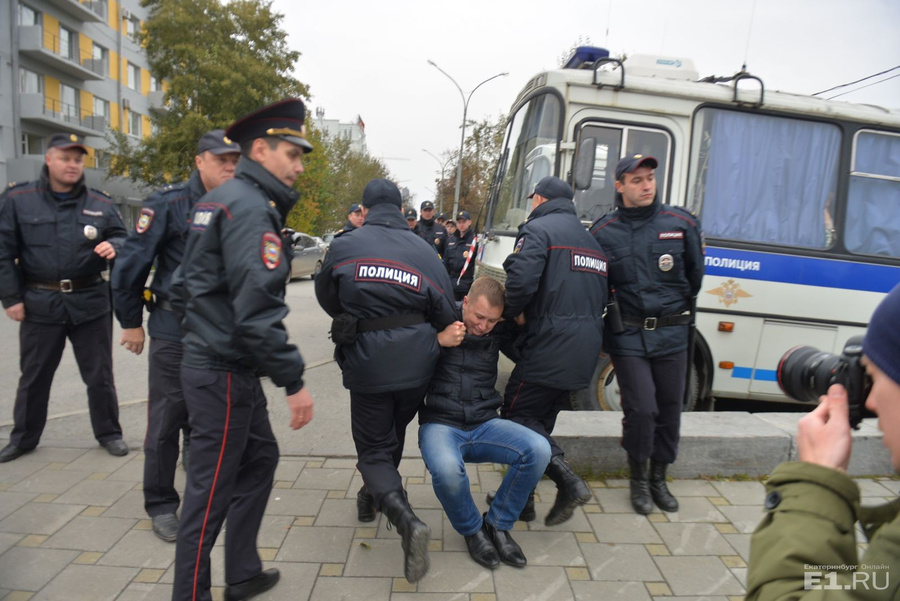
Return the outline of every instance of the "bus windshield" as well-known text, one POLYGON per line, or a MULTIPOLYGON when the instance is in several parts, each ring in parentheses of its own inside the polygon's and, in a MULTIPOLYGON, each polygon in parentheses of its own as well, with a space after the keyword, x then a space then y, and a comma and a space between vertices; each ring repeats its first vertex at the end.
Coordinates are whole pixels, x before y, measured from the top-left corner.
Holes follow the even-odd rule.
POLYGON ((555 174, 556 166, 557 147, 561 132, 561 111, 559 98, 552 94, 542 94, 531 99, 523 105, 511 118, 499 168, 498 179, 501 183, 498 192, 499 197, 494 204, 491 228, 502 231, 513 231, 526 217, 529 211, 528 195, 533 191, 535 185, 542 177, 555 174))

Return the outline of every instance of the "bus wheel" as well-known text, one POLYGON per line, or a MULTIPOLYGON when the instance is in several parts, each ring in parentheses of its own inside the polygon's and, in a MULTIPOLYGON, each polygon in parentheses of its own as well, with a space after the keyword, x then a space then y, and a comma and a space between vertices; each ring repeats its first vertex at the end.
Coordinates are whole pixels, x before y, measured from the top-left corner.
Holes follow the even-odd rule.
POLYGON ((573 410, 586 411, 621 410, 620 394, 612 363, 607 355, 603 355, 599 360, 592 378, 590 388, 573 392, 570 398, 570 403, 573 410))

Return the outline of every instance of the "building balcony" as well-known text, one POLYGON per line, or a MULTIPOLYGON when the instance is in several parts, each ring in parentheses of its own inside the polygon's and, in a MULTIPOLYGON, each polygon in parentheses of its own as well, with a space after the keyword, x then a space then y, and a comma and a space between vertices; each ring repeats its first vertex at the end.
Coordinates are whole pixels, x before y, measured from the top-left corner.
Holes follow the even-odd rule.
POLYGON ((108 8, 106 0, 45 0, 51 5, 71 16, 83 22, 105 22, 108 8))
POLYGON ((82 80, 103 80, 108 72, 106 61, 93 59, 90 54, 85 55, 75 50, 61 48, 59 37, 46 31, 40 26, 19 26, 20 41, 19 48, 20 53, 30 57, 51 68, 82 80))
POLYGON ((86 136, 104 135, 108 125, 107 118, 95 115, 89 110, 80 110, 77 106, 66 104, 54 99, 47 99, 41 94, 21 94, 21 119, 33 122, 64 131, 70 131, 86 136))
POLYGON ((149 102, 149 109, 154 112, 161 113, 168 111, 168 108, 165 102, 165 92, 161 90, 150 91, 148 96, 149 102))

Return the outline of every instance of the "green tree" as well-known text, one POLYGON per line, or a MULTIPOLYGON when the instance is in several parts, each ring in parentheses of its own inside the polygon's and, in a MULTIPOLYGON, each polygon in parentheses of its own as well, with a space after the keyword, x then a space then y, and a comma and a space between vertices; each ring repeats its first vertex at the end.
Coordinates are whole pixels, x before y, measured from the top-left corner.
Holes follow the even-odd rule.
POLYGON ((286 97, 308 97, 308 88, 290 74, 301 53, 289 50, 286 32, 281 29, 282 15, 273 11, 269 0, 232 0, 224 4, 218 0, 142 0, 142 5, 151 9, 139 38, 146 50, 152 75, 166 84, 165 109, 152 112, 150 116, 154 134, 135 143, 122 131, 115 130, 108 136, 112 157, 110 175, 127 175, 130 179, 158 186, 166 182, 184 179, 191 172, 198 139, 208 130, 226 127, 239 117, 267 104, 286 97))
MULTIPOLYGON (((506 126, 506 118, 500 114, 495 120, 486 118, 474 124, 467 133, 464 146, 459 204, 459 210, 468 210, 472 215, 473 221, 477 218, 488 199, 492 180, 502 144, 506 126)), ((445 213, 451 211, 455 190, 457 162, 455 156, 458 152, 447 151, 447 156, 455 157, 446 170, 444 179, 438 182, 438 192, 445 200, 445 213)))

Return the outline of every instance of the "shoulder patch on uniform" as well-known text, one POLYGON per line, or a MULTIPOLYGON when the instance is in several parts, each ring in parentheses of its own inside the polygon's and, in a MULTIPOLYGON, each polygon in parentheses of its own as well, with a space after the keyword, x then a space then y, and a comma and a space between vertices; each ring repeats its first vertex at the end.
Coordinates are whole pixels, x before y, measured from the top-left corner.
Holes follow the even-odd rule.
POLYGON ((525 238, 524 236, 520 236, 518 240, 516 242, 515 247, 513 252, 516 253, 520 252, 524 246, 525 238))
POLYGON ((283 253, 281 237, 273 232, 265 232, 262 237, 261 246, 261 256, 263 263, 267 269, 274 270, 280 265, 283 253))
POLYGON ((155 212, 153 209, 143 207, 145 208, 141 208, 140 214, 135 227, 136 234, 143 234, 150 228, 155 212))

